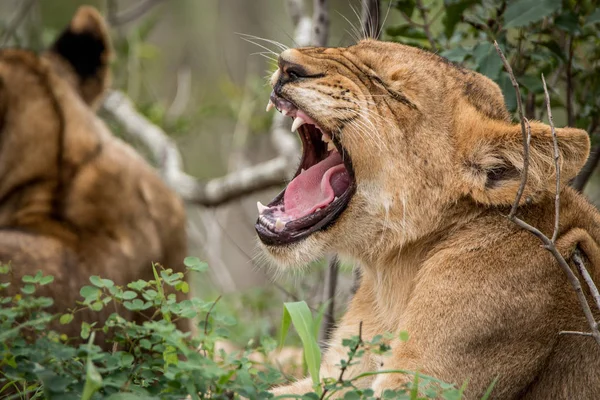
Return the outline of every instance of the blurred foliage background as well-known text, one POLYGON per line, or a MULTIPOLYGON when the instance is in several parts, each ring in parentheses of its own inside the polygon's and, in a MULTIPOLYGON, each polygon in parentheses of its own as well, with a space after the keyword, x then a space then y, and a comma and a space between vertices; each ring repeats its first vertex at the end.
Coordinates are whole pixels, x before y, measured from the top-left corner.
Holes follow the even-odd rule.
MULTIPOLYGON (((293 26, 284 0, 0 0, 0 39, 3 47, 16 46, 41 51, 48 46, 69 21, 78 6, 89 3, 101 10, 109 22, 115 50, 113 87, 124 92, 134 101, 140 112, 174 138, 184 158, 186 171, 202 180, 217 177, 229 171, 269 159, 275 155, 268 136, 272 115, 264 112, 270 90, 265 79, 274 69, 272 62, 258 54, 264 50, 244 40, 240 33, 273 39, 292 47, 293 26)), ((381 38, 425 48, 482 73, 496 81, 504 92, 508 109, 515 110, 515 93, 492 43, 496 39, 507 56, 520 83, 527 119, 547 120, 540 74, 544 74, 551 92, 554 121, 557 126, 572 125, 585 129, 591 134, 594 152, 588 170, 593 171, 600 155, 600 8, 595 0, 385 0, 380 2, 381 38)), ((216 208, 188 207, 189 254, 209 261, 211 277, 195 284, 204 299, 224 293, 218 307, 226 307, 238 315, 239 327, 233 331, 233 340, 243 343, 265 334, 274 334, 279 321, 282 301, 305 299, 315 308, 327 299, 327 262, 314 263, 309 273, 279 276, 272 284, 274 274, 257 256, 254 229, 257 199, 267 203, 278 190, 266 190, 216 208)), ((329 46, 349 46, 363 35, 360 18, 361 0, 336 0, 328 2, 330 25, 329 46)), ((353 284, 352 265, 345 265, 340 274, 336 291, 336 316, 341 314, 353 284)), ((598 179, 585 177, 587 193, 593 201, 600 202, 598 179)), ((107 118, 114 133, 119 135, 120 126, 107 118)), ((133 143, 144 155, 144 148, 133 143)))

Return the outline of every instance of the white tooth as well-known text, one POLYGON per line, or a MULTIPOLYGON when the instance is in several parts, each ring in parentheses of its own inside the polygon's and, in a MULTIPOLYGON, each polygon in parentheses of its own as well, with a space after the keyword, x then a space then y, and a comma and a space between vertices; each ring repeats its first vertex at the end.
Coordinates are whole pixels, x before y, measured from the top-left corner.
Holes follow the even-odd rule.
POLYGON ((334 201, 337 201, 338 199, 338 198, 336 195, 334 198, 334 201))
POLYGON ((329 141, 327 145, 327 150, 330 151, 334 150, 337 151, 337 149, 333 143, 334 142, 329 141))
POLYGON ((257 203, 257 206, 259 214, 263 214, 264 211, 268 209, 268 207, 264 206, 259 200, 257 203))
POLYGON ((269 112, 273 107, 274 109, 274 105, 273 103, 270 99, 266 107, 266 112, 269 112))
POLYGON ((304 124, 305 124, 305 121, 300 117, 296 117, 293 122, 291 129, 292 132, 296 131, 298 128, 304 124))
POLYGON ((317 212, 318 212, 322 209, 320 208, 318 208, 314 211, 317 212))
POLYGON ((287 116, 288 112, 287 110, 283 109, 279 112, 285 116, 287 116))
POLYGON ((302 168, 300 174, 301 172, 301 174, 305 172, 305 170, 306 169, 302 168))
POLYGON ((282 231, 284 228, 286 224, 279 218, 278 217, 275 223, 275 230, 278 232, 282 231))

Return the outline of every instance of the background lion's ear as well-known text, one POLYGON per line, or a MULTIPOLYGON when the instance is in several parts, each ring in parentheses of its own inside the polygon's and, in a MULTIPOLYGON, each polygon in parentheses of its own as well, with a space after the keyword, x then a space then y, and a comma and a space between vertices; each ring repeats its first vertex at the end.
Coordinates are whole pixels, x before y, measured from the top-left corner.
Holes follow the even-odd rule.
MULTIPOLYGON (((477 125, 478 134, 471 132, 463 132, 457 140, 462 153, 466 190, 477 202, 493 205, 509 205, 513 203, 521 180, 521 173, 523 166, 523 150, 521 125, 511 125, 501 121, 489 120, 477 125)), ((546 194, 555 192, 555 178, 554 149, 550 126, 537 122, 531 122, 531 139, 529 157, 528 181, 521 202, 530 201, 535 202, 546 194)), ((580 170, 588 157, 590 146, 589 137, 585 131, 573 128, 556 128, 560 158, 561 184, 566 185, 580 170)))
POLYGON ((111 56, 111 47, 106 25, 102 17, 95 8, 87 6, 82 6, 76 12, 69 25, 62 33, 49 50, 49 54, 60 62, 65 63, 67 67, 74 75, 74 82, 82 98, 90 105, 96 103, 110 83, 110 77, 109 64, 111 56))

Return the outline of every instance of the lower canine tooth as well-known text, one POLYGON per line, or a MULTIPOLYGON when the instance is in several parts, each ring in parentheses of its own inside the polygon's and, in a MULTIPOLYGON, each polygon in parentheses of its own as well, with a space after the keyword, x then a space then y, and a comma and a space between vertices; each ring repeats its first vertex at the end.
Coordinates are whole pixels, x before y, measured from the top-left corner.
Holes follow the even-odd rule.
POLYGON ((304 124, 305 124, 305 121, 300 117, 296 117, 293 122, 291 129, 292 132, 296 131, 298 128, 304 124))
POLYGON ((287 116, 288 112, 287 110, 283 109, 279 112, 285 116, 287 116))
POLYGON ((330 151, 334 150, 338 151, 337 150, 334 144, 330 141, 331 142, 328 142, 327 146, 327 150, 330 151))
POLYGON ((286 224, 279 218, 278 217, 275 223, 275 230, 278 232, 282 231, 284 228, 286 224))

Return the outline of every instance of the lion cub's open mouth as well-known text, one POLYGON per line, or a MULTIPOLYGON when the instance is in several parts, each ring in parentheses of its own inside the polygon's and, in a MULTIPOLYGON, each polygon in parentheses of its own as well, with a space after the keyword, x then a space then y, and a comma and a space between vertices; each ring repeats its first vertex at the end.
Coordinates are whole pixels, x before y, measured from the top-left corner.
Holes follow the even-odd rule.
POLYGON ((255 227, 260 238, 266 245, 282 245, 300 240, 315 232, 326 228, 344 211, 355 190, 355 181, 350 158, 334 135, 321 129, 316 121, 286 99, 272 93, 267 110, 274 107, 283 114, 293 119, 292 131, 297 130, 301 138, 303 150, 302 160, 294 177, 284 190, 271 202, 266 206, 258 202, 259 217, 255 227))

